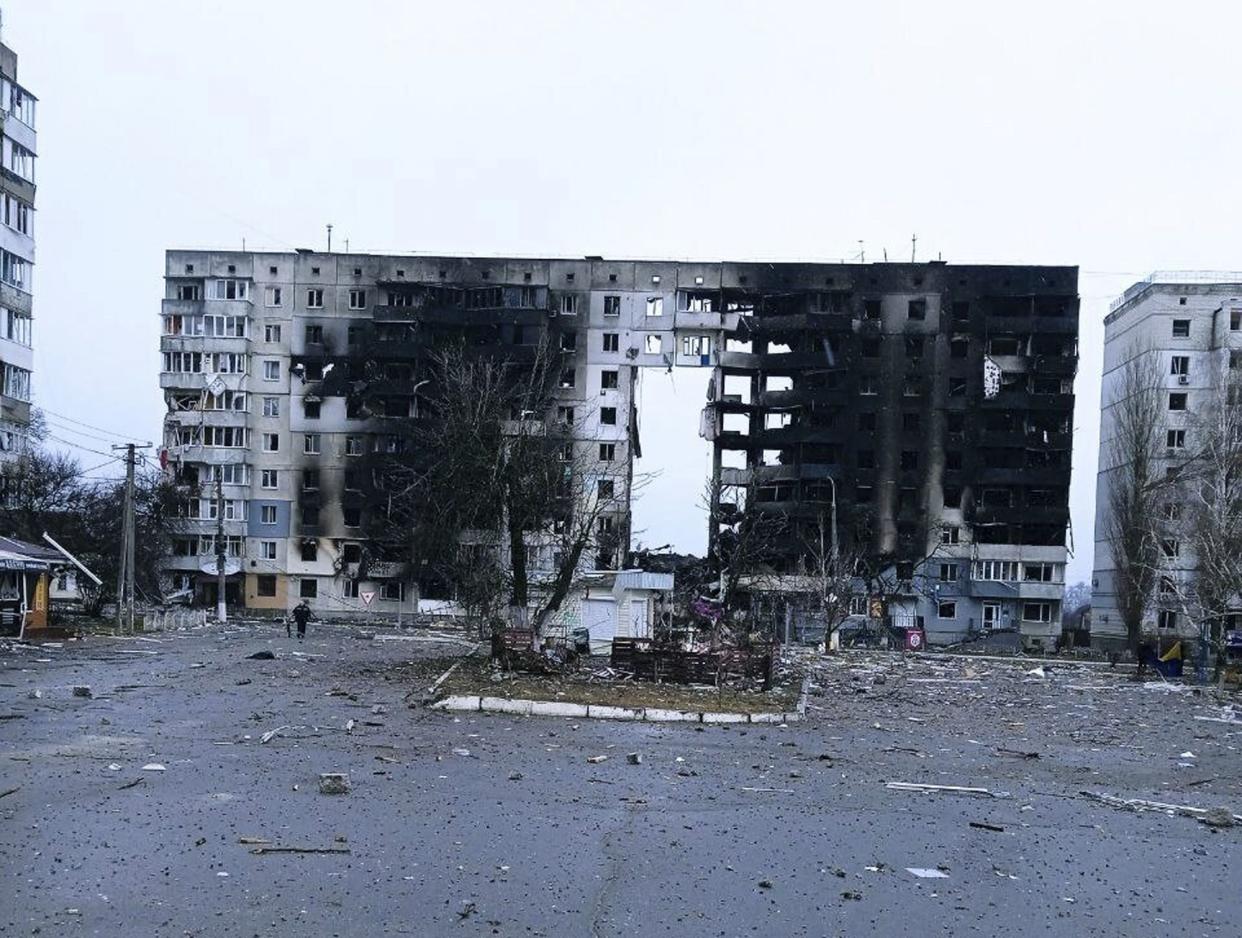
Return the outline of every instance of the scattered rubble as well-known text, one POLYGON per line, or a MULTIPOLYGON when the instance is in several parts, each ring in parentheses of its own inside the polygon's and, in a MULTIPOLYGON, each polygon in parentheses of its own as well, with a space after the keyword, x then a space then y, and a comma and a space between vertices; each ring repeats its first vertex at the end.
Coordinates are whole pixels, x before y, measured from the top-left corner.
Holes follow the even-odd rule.
POLYGON ((335 795, 348 794, 351 789, 350 779, 348 773, 320 773, 318 782, 320 794, 335 795))
POLYGON ((276 657, 275 653, 269 650, 263 650, 247 656, 248 660, 274 660, 276 657))
POLYGON ((87 698, 93 697, 93 693, 91 687, 84 685, 77 685, 72 688, 72 696, 76 697, 87 698))

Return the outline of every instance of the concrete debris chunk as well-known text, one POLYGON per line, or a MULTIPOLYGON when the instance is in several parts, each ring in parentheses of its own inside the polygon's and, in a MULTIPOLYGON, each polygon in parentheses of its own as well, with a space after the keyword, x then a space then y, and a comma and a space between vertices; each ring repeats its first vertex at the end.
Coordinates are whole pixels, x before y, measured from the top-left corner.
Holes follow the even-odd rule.
POLYGON ((642 763, 642 757, 640 753, 637 752, 627 753, 627 762, 632 765, 638 765, 642 763))
POLYGON ((931 878, 948 878, 948 874, 938 869, 910 867, 905 870, 918 878, 924 879, 931 878))
POLYGON ((348 773, 320 773, 319 778, 319 793, 327 795, 339 795, 348 794, 351 788, 350 779, 348 773))
POLYGON ((83 685, 77 685, 72 688, 72 696, 76 697, 89 698, 93 696, 92 690, 89 686, 83 685))
POLYGON ((273 660, 277 657, 271 650, 264 650, 252 654, 246 657, 250 660, 273 660))
POLYGON ((153 762, 145 764, 142 768, 143 771, 163 772, 166 771, 166 766, 162 764, 153 762))
POLYGON ((600 764, 608 759, 608 755, 597 755, 586 758, 586 762, 589 764, 600 764))

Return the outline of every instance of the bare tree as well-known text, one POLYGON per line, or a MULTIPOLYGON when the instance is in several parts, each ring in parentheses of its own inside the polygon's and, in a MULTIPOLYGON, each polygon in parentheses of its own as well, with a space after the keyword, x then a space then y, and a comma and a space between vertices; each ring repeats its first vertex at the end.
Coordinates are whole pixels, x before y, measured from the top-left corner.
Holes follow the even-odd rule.
POLYGON ((1112 436, 1107 442, 1109 482, 1105 532, 1113 562, 1114 588, 1118 610, 1126 629, 1128 650, 1137 655, 1144 615, 1151 606, 1162 551, 1157 521, 1165 480, 1159 469, 1163 411, 1163 390, 1159 357, 1151 350, 1136 350, 1121 368, 1111 402, 1112 436))
POLYGON ((862 557, 851 547, 842 550, 837 533, 832 530, 833 519, 820 511, 811 537, 806 540, 805 555, 814 586, 814 608, 825 624, 824 643, 828 645, 833 634, 849 616, 853 599, 865 594, 860 574, 863 569, 862 557))
POLYGON ((735 644, 743 643, 746 636, 737 616, 739 589, 744 583, 748 589, 763 588, 763 579, 773 576, 774 549, 788 521, 782 513, 762 510, 758 507, 758 486, 753 480, 746 486, 725 485, 718 477, 707 480, 701 503, 708 513, 713 535, 710 546, 709 565, 716 576, 713 592, 718 608, 712 620, 711 644, 715 647, 725 640, 735 644))
POLYGON ((1225 663, 1224 628, 1229 614, 1239 609, 1242 587, 1242 377, 1236 366, 1215 370, 1211 400, 1189 415, 1187 431, 1191 445, 1189 460, 1183 465, 1164 515, 1168 522, 1165 556, 1166 565, 1176 564, 1189 572, 1183 575, 1171 570, 1161 578, 1162 591, 1176 599, 1183 612, 1198 625, 1202 662, 1209 647, 1215 650, 1215 670, 1218 676, 1225 663))
POLYGON ((534 629, 536 640, 572 591, 596 548, 615 551, 624 538, 615 517, 623 515, 596 459, 581 439, 586 414, 577 412, 573 420, 560 411, 554 391, 559 359, 547 335, 530 350, 533 359, 517 361, 485 356, 462 344, 444 347, 432 356, 426 380, 431 389, 423 398, 426 413, 417 420, 412 439, 419 461, 390 467, 385 485, 393 494, 388 522, 408 535, 416 567, 435 571, 476 613, 493 615, 503 590, 510 624, 534 629))

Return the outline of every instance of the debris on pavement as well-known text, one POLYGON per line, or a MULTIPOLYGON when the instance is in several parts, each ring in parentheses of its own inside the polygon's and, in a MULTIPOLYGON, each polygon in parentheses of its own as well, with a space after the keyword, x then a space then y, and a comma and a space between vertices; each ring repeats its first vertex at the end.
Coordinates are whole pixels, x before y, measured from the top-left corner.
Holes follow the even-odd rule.
POLYGON ((91 698, 93 695, 91 687, 84 685, 77 685, 72 688, 72 696, 86 698, 91 698))
POLYGON ((924 868, 910 867, 905 870, 918 878, 922 879, 949 878, 948 874, 939 869, 931 868, 924 868))
POLYGON ((1025 759, 1036 759, 1040 757, 1040 753, 1036 751, 1029 751, 1017 750, 998 746, 996 750, 998 754, 1017 757, 1025 759))
POLYGON ((348 773, 320 773, 319 778, 319 793, 327 795, 347 794, 350 790, 350 779, 348 773))
POLYGON ((1137 812, 1154 811, 1173 816, 1183 816, 1197 819, 1212 826, 1230 826, 1235 823, 1242 822, 1242 815, 1235 814, 1228 808, 1217 808, 1207 809, 1199 807, 1166 803, 1137 798, 1127 799, 1102 793, 1087 791, 1079 792, 1082 796, 1122 810, 1129 810, 1137 812), (1224 822, 1227 815, 1229 822, 1224 822))
POLYGON ((274 738, 280 734, 282 730, 286 730, 292 728, 288 725, 283 725, 263 733, 260 739, 260 744, 267 744, 274 738))
POLYGON ((1005 832, 1005 827, 985 822, 970 821, 969 823, 969 827, 978 829, 1001 833, 1005 832))
POLYGON ((145 778, 139 777, 118 787, 118 790, 125 790, 136 786, 145 782, 145 778))
POLYGON ((510 781, 518 781, 522 780, 524 776, 521 772, 517 771, 509 772, 508 779, 510 781))
POLYGON ((250 850, 251 854, 259 855, 277 853, 320 854, 351 854, 351 848, 337 845, 329 846, 293 846, 271 845, 257 845, 250 850))
POLYGON ((608 759, 608 755, 595 755, 587 758, 586 761, 589 764, 600 764, 608 759))
POLYGON ((247 656, 248 660, 274 660, 276 657, 275 653, 269 650, 263 650, 247 656))
POLYGON ((153 763, 148 763, 142 766, 142 771, 162 772, 166 771, 166 766, 160 763, 153 763))
POLYGON ((1000 797, 1000 795, 991 791, 987 788, 923 783, 889 782, 885 785, 888 789, 900 791, 941 793, 976 795, 980 795, 992 797, 1000 797))
POLYGON ((17 792, 20 790, 21 786, 10 788, 0 792, 0 798, 4 798, 17 792))
POLYGON ((638 765, 642 763, 642 757, 640 753, 636 752, 627 753, 627 763, 633 765, 638 765))

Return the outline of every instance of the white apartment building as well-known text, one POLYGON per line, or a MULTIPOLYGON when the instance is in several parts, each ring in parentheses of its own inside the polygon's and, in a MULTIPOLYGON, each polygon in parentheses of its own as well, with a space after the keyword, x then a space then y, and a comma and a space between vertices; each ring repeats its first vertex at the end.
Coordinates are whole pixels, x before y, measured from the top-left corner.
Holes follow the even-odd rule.
POLYGON ((0 466, 11 460, 25 448, 30 415, 33 361, 32 342, 32 299, 35 252, 34 230, 35 174, 37 145, 35 128, 36 100, 18 81, 18 57, 10 48, 0 43, 0 466))
MULTIPOLYGON (((1099 465, 1096 494, 1095 543, 1091 632, 1093 645, 1108 649, 1124 648, 1126 629, 1117 607, 1112 550, 1107 531, 1111 479, 1115 469, 1112 449, 1116 422, 1114 411, 1126 364, 1139 354, 1154 353, 1162 376, 1164 425, 1159 430, 1164 442, 1157 473, 1176 472, 1194 446, 1192 416, 1213 398, 1218 383, 1238 361, 1236 350, 1242 350, 1242 272, 1192 271, 1160 271, 1131 286, 1112 305, 1105 326, 1099 465)), ((1166 586, 1159 586, 1143 622, 1144 634, 1194 638, 1198 626, 1188 621, 1166 586)), ((1194 559, 1175 536, 1162 542, 1163 560, 1162 576, 1181 580, 1193 574, 1194 559)))

